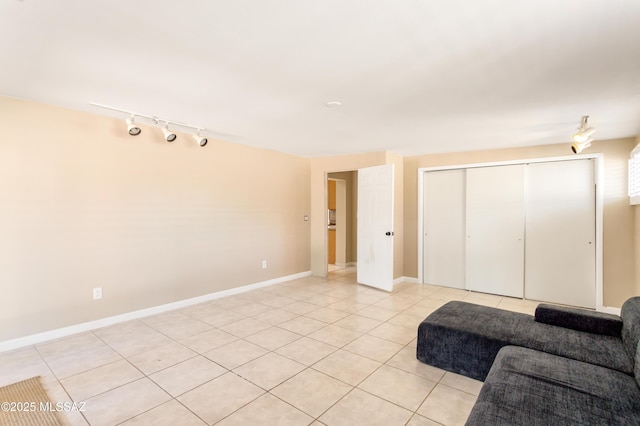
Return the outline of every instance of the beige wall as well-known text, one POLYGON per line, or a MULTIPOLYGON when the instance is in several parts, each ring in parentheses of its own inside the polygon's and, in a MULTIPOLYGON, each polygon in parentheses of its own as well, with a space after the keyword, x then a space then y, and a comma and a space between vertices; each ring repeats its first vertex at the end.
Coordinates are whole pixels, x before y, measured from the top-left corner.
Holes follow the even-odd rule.
MULTIPOLYGON (((605 306, 619 307, 626 298, 640 293, 636 284, 634 247, 635 229, 634 208, 629 205, 627 194, 627 162, 629 154, 635 143, 633 138, 594 142, 591 148, 583 153, 604 153, 604 230, 603 247, 604 255, 603 275, 604 302, 605 306)), ((418 210, 417 201, 417 168, 437 166, 465 164, 570 155, 569 143, 564 144, 507 149, 406 157, 404 164, 404 243, 404 271, 406 276, 417 277, 418 260, 417 255, 418 240, 417 231, 418 210)))
POLYGON ((394 166, 394 256, 394 271, 393 278, 399 278, 405 276, 404 271, 404 181, 404 157, 390 152, 386 152, 386 164, 393 164, 394 166))
POLYGON ((9 98, 0 98, 0 126, 3 135, 0 144, 0 265, 2 294, 0 298, 0 341, 80 323, 310 270, 310 222, 304 222, 303 216, 310 213, 310 159, 210 140, 208 147, 199 148, 188 135, 179 134, 176 143, 164 143, 157 129, 145 127, 138 137, 129 136, 122 121, 9 98), (103 287, 103 300, 92 301, 92 287, 103 287), (261 269, 261 260, 268 261, 268 269, 261 269))

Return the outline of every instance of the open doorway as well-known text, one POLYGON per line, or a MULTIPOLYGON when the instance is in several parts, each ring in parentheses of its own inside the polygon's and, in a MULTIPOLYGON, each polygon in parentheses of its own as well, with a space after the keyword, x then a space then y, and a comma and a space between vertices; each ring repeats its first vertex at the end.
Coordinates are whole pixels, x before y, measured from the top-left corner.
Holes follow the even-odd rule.
POLYGON ((350 272, 354 274, 357 259, 357 171, 327 173, 327 275, 338 275, 350 272))

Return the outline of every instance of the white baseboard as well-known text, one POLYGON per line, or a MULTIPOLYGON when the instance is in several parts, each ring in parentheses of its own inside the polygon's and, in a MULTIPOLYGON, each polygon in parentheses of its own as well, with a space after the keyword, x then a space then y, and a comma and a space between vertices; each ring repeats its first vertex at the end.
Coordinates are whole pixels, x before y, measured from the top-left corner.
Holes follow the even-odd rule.
POLYGON ((620 316, 621 312, 621 308, 608 307, 604 306, 600 306, 596 308, 597 313, 598 312, 602 312, 605 313, 612 314, 620 316))
POLYGON ((269 280, 238 287, 166 304, 92 321, 35 334, 0 342, 0 352, 3 352, 28 346, 111 325, 157 314, 205 302, 228 296, 234 295, 284 282, 306 277, 311 275, 310 271, 294 274, 269 280))
POLYGON ((408 277, 404 276, 402 277, 396 278, 393 282, 394 285, 404 282, 416 284, 420 284, 419 283, 418 279, 413 277, 408 277))

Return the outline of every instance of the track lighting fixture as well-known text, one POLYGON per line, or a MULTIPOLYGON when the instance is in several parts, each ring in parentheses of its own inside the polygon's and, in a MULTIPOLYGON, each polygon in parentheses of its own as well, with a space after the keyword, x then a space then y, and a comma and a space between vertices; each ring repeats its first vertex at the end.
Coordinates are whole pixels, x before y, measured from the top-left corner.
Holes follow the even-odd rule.
POLYGON ((577 142, 575 142, 571 145, 572 153, 577 154, 590 147, 593 140, 593 139, 590 138, 581 143, 577 142))
POLYGON ((589 116, 583 116, 581 120, 580 126, 577 132, 573 134, 572 138, 574 142, 571 147, 572 151, 576 154, 591 146, 592 139, 591 136, 595 133, 596 129, 588 126, 588 120, 589 116))
POLYGON ((177 138, 176 134, 169 130, 168 127, 168 122, 166 122, 164 127, 162 129, 163 134, 167 142, 173 142, 177 138))
POLYGON ((190 133, 199 146, 203 147, 207 145, 208 141, 206 136, 201 135, 201 132, 206 132, 205 128, 184 123, 165 119, 154 116, 141 114, 134 112, 95 103, 90 104, 94 106, 126 114, 130 116, 126 120, 128 133, 133 136, 138 136, 141 132, 141 128, 134 122, 136 121, 151 125, 160 128, 167 142, 172 142, 177 139, 177 135, 173 130, 169 130, 170 123, 172 128, 179 131, 186 131, 190 133))
POLYGON ((195 135, 192 135, 194 139, 199 146, 202 147, 206 146, 207 142, 208 144, 208 139, 205 137, 200 135, 200 128, 195 135))
POLYGON ((134 124, 134 118, 133 114, 130 118, 126 119, 127 129, 128 127, 128 133, 133 136, 138 136, 141 132, 141 128, 134 124))
POLYGON ((573 135, 573 139, 575 142, 582 143, 586 142, 591 136, 591 135, 596 132, 594 128, 591 127, 584 130, 585 131, 580 131, 576 133, 573 135))

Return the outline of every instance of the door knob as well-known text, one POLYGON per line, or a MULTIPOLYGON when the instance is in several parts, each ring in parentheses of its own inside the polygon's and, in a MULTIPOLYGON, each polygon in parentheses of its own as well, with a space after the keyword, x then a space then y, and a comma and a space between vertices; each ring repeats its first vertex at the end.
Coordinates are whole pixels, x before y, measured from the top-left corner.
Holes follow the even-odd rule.
POLYGON ((394 233, 390 231, 389 231, 384 235, 389 236, 395 235, 394 234, 394 233))

